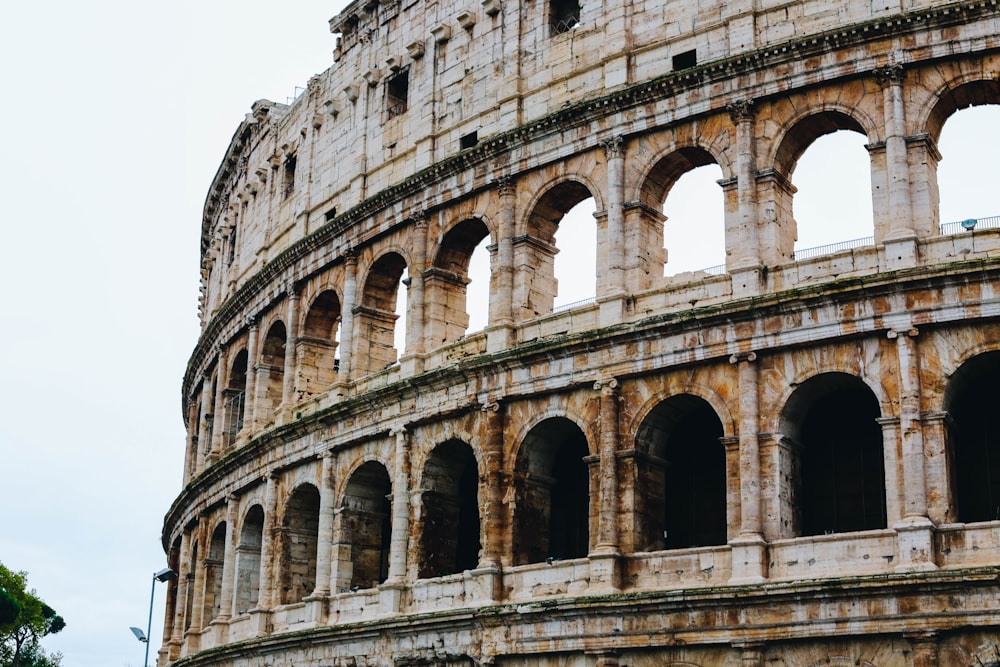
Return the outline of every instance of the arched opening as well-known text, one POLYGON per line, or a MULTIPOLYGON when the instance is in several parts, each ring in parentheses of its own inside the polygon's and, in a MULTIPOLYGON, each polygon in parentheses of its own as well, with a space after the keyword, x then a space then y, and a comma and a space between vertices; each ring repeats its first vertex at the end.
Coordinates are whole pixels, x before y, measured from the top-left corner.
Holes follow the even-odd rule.
POLYGON ((489 275, 488 228, 480 219, 469 219, 458 224, 445 234, 431 270, 427 273, 426 286, 428 310, 428 335, 433 346, 459 339, 472 329, 474 320, 482 330, 487 320, 490 291, 489 275), (480 275, 473 275, 472 268, 477 268, 480 275), (485 263, 485 280, 481 274, 485 263))
POLYGON ((244 519, 236 552, 236 570, 234 606, 236 616, 245 614, 258 605, 259 596, 261 553, 264 522, 264 511, 260 505, 254 505, 249 510, 244 519))
POLYGON ((582 200, 569 209, 558 223, 554 236, 557 253, 554 258, 554 280, 556 289, 553 301, 553 310, 559 310, 592 300, 596 297, 597 273, 597 224, 594 216, 596 209, 593 196, 582 200))
POLYGON ((206 624, 220 614, 222 597, 223 567, 225 553, 226 523, 222 521, 214 531, 211 538, 208 554, 204 562, 205 572, 205 585, 203 599, 203 619, 206 624))
POLYGON ((882 430, 877 420, 881 415, 879 403, 872 391, 857 377, 843 373, 827 373, 811 378, 799 386, 789 399, 782 413, 782 432, 791 444, 797 456, 790 469, 780 472, 791 479, 793 504, 797 510, 793 517, 793 530, 798 526, 798 534, 806 536, 886 528, 884 456, 882 430))
POLYGON ((809 144, 796 163, 792 182, 797 190, 793 202, 793 212, 796 223, 797 237, 794 247, 797 261, 844 248, 869 246, 874 244, 874 227, 872 203, 871 162, 866 146, 868 138, 859 130, 839 129, 818 137, 809 144))
POLYGON ((269 417, 283 401, 284 368, 286 349, 286 329, 284 323, 276 320, 271 326, 265 338, 257 370, 258 394, 261 398, 259 405, 262 416, 269 417))
MULTIPOLYGON (((177 576, 168 580, 167 585, 166 608, 164 618, 163 638, 169 640, 174 633, 179 601, 184 589, 180 584, 177 576)), ((175 573, 181 573, 181 554, 182 540, 179 534, 174 540, 168 553, 167 566, 175 573)))
POLYGON ((310 307, 306 317, 301 337, 297 344, 299 353, 298 358, 299 376, 297 384, 299 395, 298 400, 324 392, 336 381, 339 368, 338 352, 341 305, 339 298, 334 290, 326 290, 319 294, 310 307))
POLYGON ((386 253, 374 263, 367 277, 357 311, 358 329, 360 333, 360 349, 356 361, 361 375, 377 372, 389 367, 397 361, 397 350, 405 350, 406 330, 405 316, 406 312, 408 275, 405 260, 398 253, 386 253))
POLYGON ((544 420, 529 432, 520 448, 517 464, 517 496, 514 521, 515 526, 513 556, 515 564, 535 563, 550 559, 563 559, 585 557, 589 551, 590 480, 586 458, 589 454, 589 446, 585 435, 577 425, 566 418, 557 417, 544 420))
POLYGON ((690 395, 678 395, 670 398, 657 405, 642 422, 636 434, 637 449, 650 455, 639 469, 640 506, 646 550, 683 548, 726 544, 727 539, 726 464, 724 447, 720 442, 724 428, 714 409, 703 399, 690 395))
POLYGON ((710 273, 723 273, 726 267, 725 199, 718 183, 724 178, 721 167, 714 163, 697 167, 683 174, 671 188, 663 207, 663 212, 666 217, 664 228, 664 245, 667 251, 663 275, 672 275, 688 271, 706 271, 710 273))
POLYGON ((707 269, 711 272, 723 272, 726 259, 726 225, 725 214, 727 194, 720 186, 723 175, 721 168, 709 152, 699 147, 684 147, 673 152, 658 161, 642 184, 642 198, 650 210, 662 210, 664 218, 658 218, 650 213, 638 212, 644 216, 640 228, 649 250, 640 248, 640 252, 647 252, 651 270, 656 270, 656 276, 662 273, 652 265, 663 263, 662 275, 669 276, 683 272, 707 269))
POLYGON ((281 559, 279 564, 280 580, 280 599, 282 604, 298 602, 312 593, 315 588, 318 538, 320 494, 317 488, 311 484, 303 484, 295 489, 286 505, 281 528, 281 559))
POLYGON ((480 524, 478 500, 478 485, 479 479, 477 463, 470 445, 457 440, 450 440, 434 448, 425 467, 420 491, 421 503, 420 549, 419 578, 449 575, 478 567, 480 547, 480 524))
POLYGON ((193 625, 194 600, 195 596, 194 582, 195 582, 198 565, 198 545, 196 540, 191 546, 191 553, 190 566, 185 573, 184 594, 185 594, 184 609, 184 618, 183 625, 184 631, 191 629, 193 625))
POLYGON ((377 462, 369 461, 360 466, 351 476, 346 486, 338 515, 338 550, 342 555, 337 581, 338 589, 374 588, 388 577, 391 518, 389 497, 392 491, 389 475, 384 466, 377 462))
POLYGON ((595 204, 590 192, 581 182, 565 181, 550 189, 536 204, 529 217, 526 235, 514 239, 515 281, 514 307, 519 309, 517 319, 522 320, 549 314, 556 307, 566 307, 594 297, 596 293, 596 222, 594 218, 595 204))
POLYGON ((996 410, 1000 393, 997 380, 1000 375, 1000 352, 989 352, 975 357, 963 364, 950 378, 946 393, 946 408, 952 419, 948 433, 949 449, 953 463, 953 484, 958 520, 964 522, 1000 520, 1000 414, 996 410))
MULTIPOLYGON (((937 143, 940 159, 936 172, 937 193, 939 198, 941 233, 964 233, 963 220, 977 219, 975 229, 1000 227, 1000 210, 995 193, 998 171, 989 160, 983 160, 982 156, 996 154, 1000 147, 1000 81, 990 80, 970 83, 957 87, 943 95, 929 118, 928 133, 937 143)), ((934 161, 929 159, 929 164, 933 167, 934 161)))
POLYGON ((840 111, 822 111, 798 120, 783 136, 774 157, 774 171, 759 202, 766 210, 774 212, 773 228, 761 241, 775 246, 771 251, 776 261, 799 260, 844 249, 874 244, 874 228, 873 194, 871 186, 872 158, 865 153, 864 140, 867 135, 859 121, 840 111), (845 212, 837 202, 832 208, 836 215, 822 208, 800 210, 803 204, 825 193, 836 193, 836 200, 855 200, 858 210, 845 212), (866 205, 867 213, 859 213, 866 205), (800 193, 799 185, 806 189, 800 193))
MULTIPOLYGON (((245 410, 248 361, 248 355, 246 350, 241 350, 235 357, 232 363, 226 388, 223 393, 223 447, 228 448, 234 444, 237 436, 243 426, 245 410)), ((206 447, 211 448, 211 438, 206 447)))

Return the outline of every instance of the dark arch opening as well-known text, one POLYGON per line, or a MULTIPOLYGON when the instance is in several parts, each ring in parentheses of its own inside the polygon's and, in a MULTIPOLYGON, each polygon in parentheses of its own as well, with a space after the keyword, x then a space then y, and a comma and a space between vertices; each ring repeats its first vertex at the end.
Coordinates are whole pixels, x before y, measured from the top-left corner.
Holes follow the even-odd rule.
POLYGON ((807 380, 792 394, 782 414, 783 431, 799 448, 799 475, 793 481, 795 496, 799 498, 797 522, 801 535, 816 535, 886 528, 884 456, 882 430, 877 420, 881 415, 879 403, 872 391, 857 377, 843 373, 826 373, 807 380))
POLYGON ((540 562, 548 558, 566 559, 586 556, 589 550, 590 480, 586 458, 589 454, 589 446, 585 435, 577 425, 568 419, 557 417, 544 420, 529 432, 521 446, 518 463, 518 494, 514 556, 516 564, 540 562))
POLYGON ((476 568, 479 562, 480 542, 480 522, 478 500, 478 471, 476 459, 469 445, 458 440, 451 440, 435 447, 424 469, 421 489, 422 511, 420 536, 421 554, 419 573, 420 578, 446 575, 476 568))
POLYGON ((646 545, 669 549, 726 544, 727 539, 726 464, 724 448, 720 441, 724 434, 721 421, 713 408, 703 399, 690 395, 678 395, 670 398, 657 405, 643 421, 636 435, 637 447, 651 456, 641 475, 646 545))
POLYGON ((339 513, 339 541, 342 546, 346 546, 350 554, 350 568, 346 575, 338 575, 338 584, 342 588, 368 588, 376 586, 387 578, 388 574, 391 519, 389 496, 392 491, 388 472, 381 463, 369 461, 360 466, 351 476, 346 486, 339 513))
POLYGON ((299 354, 299 378, 297 383, 299 394, 298 399, 324 392, 336 380, 339 367, 338 352, 341 306, 339 298, 334 290, 325 290, 312 303, 304 323, 303 334, 297 344, 299 354))
POLYGON ((484 222, 476 217, 459 223, 445 234, 431 271, 427 275, 428 310, 429 338, 435 344, 458 340, 468 332, 476 310, 476 322, 486 322, 481 315, 487 313, 490 293, 487 244, 489 239, 489 232, 484 222), (486 254, 486 280, 474 280, 471 270, 474 256, 481 264, 482 254, 486 254), (469 299, 469 291, 474 285, 477 298, 469 299))
POLYGON ((366 280, 357 314, 361 344, 360 354, 357 359, 359 371, 362 375, 380 371, 397 362, 397 340, 401 349, 405 348, 405 300, 406 288, 404 281, 407 271, 406 261, 398 253, 386 253, 373 264, 366 280), (397 311, 402 306, 402 317, 397 311), (401 319, 401 323, 397 330, 397 321, 401 319))
POLYGON ((1000 388, 997 383, 1000 372, 1000 352, 995 351, 979 355, 964 363, 950 378, 946 392, 946 408, 952 419, 948 434, 949 446, 954 462, 954 471, 952 476, 959 522, 1000 520, 1000 413, 996 408, 1000 399, 1000 388))
POLYGON ((315 590, 318 537, 320 495, 318 489, 311 484, 303 484, 295 489, 286 506, 281 528, 280 597, 282 604, 297 602, 310 595, 315 590))
MULTIPOLYGON (((248 364, 248 354, 246 350, 241 350, 235 357, 232 363, 227 385, 223 393, 223 426, 222 430, 223 442, 223 447, 227 448, 234 444, 238 433, 243 427, 246 399, 246 391, 248 364)), ((212 443, 208 443, 205 447, 210 448, 212 443)))
POLYGON ((514 303, 521 308, 520 319, 528 319, 550 313, 557 304, 561 307, 593 297, 596 293, 596 221, 593 216, 595 205, 590 191, 581 182, 569 180, 555 185, 540 198, 529 216, 526 237, 515 243, 515 261, 520 267, 518 272, 521 282, 515 285, 514 303))
POLYGON ((276 321, 269 329, 263 344, 257 378, 266 387, 261 407, 263 411, 263 416, 268 417, 281 403, 283 399, 284 370, 287 334, 284 322, 276 321))
POLYGON ((205 572, 205 584, 203 604, 203 618, 205 623, 219 616, 221 612, 223 573, 225 550, 225 544, 227 527, 225 522, 221 522, 212 533, 208 554, 204 562, 205 572))
POLYGON ((259 505, 254 505, 249 510, 244 519, 236 552, 236 573, 234 603, 236 616, 245 614, 257 606, 259 598, 260 569, 262 540, 264 524, 264 515, 263 508, 259 505))

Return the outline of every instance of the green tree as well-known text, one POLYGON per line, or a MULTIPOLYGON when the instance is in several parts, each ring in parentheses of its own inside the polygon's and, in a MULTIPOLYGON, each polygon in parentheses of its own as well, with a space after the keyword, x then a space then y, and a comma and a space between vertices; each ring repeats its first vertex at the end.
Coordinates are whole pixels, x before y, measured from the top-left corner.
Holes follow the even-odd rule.
POLYGON ((0 563, 0 639, 0 667, 58 667, 61 658, 60 654, 46 655, 39 645, 41 637, 59 632, 65 627, 65 620, 38 597, 35 591, 27 589, 27 573, 23 571, 12 571, 0 563))

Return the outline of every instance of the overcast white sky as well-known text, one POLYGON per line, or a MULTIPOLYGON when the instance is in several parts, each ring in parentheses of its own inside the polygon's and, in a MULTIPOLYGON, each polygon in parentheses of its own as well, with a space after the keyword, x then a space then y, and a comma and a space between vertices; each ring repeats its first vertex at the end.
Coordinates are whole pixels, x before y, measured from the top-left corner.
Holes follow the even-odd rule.
MULTIPOLYGON (((201 211, 206 191, 237 125, 258 97, 282 102, 332 62, 333 39, 326 22, 345 2, 177 1, 157 4, 109 0, 56 2, 8 4, 0 15, 4 157, 0 166, 2 212, 0 278, 5 289, 0 332, 0 562, 29 572, 29 584, 67 619, 67 630, 43 642, 46 649, 63 651, 65 667, 141 666, 144 647, 127 631, 130 625, 146 627, 152 573, 166 565, 159 539, 163 515, 180 489, 184 442, 179 383, 197 336, 198 254, 201 211)), ((964 187, 962 196, 943 194, 943 220, 1000 214, 994 170, 977 185, 975 155, 998 155, 1000 116, 970 128, 969 157, 944 161, 941 171, 964 162, 971 172, 952 177, 964 187)), ((829 188, 831 175, 853 170, 819 157, 817 186, 806 185, 807 152, 795 181, 803 194, 812 188, 834 192, 834 201, 816 204, 823 214, 833 213, 832 238, 803 243, 813 245, 870 234, 870 218, 856 229, 841 223, 862 214, 834 212, 833 205, 853 202, 870 211, 870 201, 829 188)), ((158 584, 153 626, 153 653, 160 643, 165 587, 158 584)), ((686 270, 722 263, 721 256, 696 257, 691 249, 686 270)), ((696 196, 703 221, 705 199, 718 200, 718 194, 696 196)), ((563 279, 564 288, 588 281, 563 279)), ((864 154, 859 174, 867 179, 864 154)), ((713 246, 702 237, 693 246, 713 246)), ((708 176, 710 193, 718 176, 708 176)))

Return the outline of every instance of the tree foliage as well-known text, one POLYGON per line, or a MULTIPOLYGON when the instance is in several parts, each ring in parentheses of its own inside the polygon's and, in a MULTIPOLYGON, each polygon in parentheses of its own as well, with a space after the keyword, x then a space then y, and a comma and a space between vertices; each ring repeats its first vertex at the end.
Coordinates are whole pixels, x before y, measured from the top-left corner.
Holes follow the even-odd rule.
POLYGON ((42 637, 59 632, 65 627, 65 621, 55 610, 40 599, 34 590, 27 589, 27 573, 23 571, 12 571, 0 563, 0 667, 59 667, 61 659, 61 654, 46 654, 39 644, 42 637))

